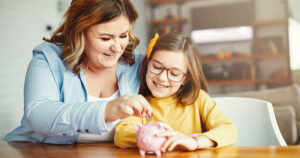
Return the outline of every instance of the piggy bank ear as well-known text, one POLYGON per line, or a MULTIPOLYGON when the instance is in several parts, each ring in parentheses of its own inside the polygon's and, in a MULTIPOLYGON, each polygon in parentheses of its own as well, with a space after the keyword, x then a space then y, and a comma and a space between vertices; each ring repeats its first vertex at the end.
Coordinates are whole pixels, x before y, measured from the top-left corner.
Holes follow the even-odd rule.
POLYGON ((159 129, 160 130, 164 130, 164 125, 163 124, 159 122, 157 125, 159 129))
POLYGON ((159 127, 160 130, 165 131, 173 131, 172 127, 165 123, 160 123, 162 122, 158 123, 159 127))
POLYGON ((142 126, 142 124, 138 123, 137 122, 134 126, 137 132, 142 126))

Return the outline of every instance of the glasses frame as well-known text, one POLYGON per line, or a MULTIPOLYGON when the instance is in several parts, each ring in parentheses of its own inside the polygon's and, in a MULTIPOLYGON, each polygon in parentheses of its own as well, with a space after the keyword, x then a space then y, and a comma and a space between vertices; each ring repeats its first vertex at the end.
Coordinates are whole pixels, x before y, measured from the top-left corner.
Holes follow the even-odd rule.
POLYGON ((168 80, 176 83, 180 82, 186 77, 187 73, 185 73, 180 70, 176 68, 167 68, 162 64, 158 62, 163 68, 162 69, 159 73, 156 73, 150 70, 149 67, 149 66, 151 62, 155 62, 156 61, 148 60, 148 63, 147 68, 150 72, 154 74, 159 75, 165 71, 166 70, 168 80), (175 81, 170 79, 169 76, 169 70, 172 70, 175 69, 181 72, 183 75, 182 79, 179 81, 175 81))

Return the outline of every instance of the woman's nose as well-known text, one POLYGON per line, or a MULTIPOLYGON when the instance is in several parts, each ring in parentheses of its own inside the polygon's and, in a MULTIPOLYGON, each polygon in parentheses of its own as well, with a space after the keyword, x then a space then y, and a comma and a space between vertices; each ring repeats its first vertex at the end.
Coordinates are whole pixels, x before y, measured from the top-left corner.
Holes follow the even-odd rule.
POLYGON ((111 50, 114 52, 120 52, 122 50, 122 46, 120 41, 116 40, 115 40, 111 47, 111 50))

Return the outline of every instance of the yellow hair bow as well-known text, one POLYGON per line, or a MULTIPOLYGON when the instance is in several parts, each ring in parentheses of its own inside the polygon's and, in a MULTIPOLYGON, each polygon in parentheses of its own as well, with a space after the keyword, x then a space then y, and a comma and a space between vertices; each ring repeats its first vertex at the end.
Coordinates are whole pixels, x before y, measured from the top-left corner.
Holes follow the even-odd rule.
POLYGON ((147 56, 147 58, 149 58, 151 54, 152 50, 155 45, 157 40, 159 37, 160 36, 156 33, 154 37, 154 38, 151 39, 148 45, 147 52, 146 50, 147 56))

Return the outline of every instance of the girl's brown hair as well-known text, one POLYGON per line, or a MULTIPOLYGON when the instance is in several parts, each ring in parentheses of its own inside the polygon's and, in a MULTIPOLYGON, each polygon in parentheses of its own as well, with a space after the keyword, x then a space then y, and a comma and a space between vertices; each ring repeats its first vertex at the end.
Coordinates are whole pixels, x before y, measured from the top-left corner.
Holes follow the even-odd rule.
POLYGON ((129 34, 129 42, 123 54, 120 59, 123 62, 131 65, 135 63, 133 51, 139 42, 138 38, 133 34, 132 27, 138 16, 136 11, 130 0, 73 0, 70 6, 66 12, 64 16, 65 20, 63 24, 56 30, 50 39, 44 39, 44 40, 55 44, 62 47, 61 57, 67 65, 67 68, 72 70, 76 74, 78 74, 83 60, 84 40, 84 31, 90 26, 110 21, 111 20, 122 15, 124 15, 128 17, 130 23, 129 34))
POLYGON ((188 72, 186 78, 187 82, 179 88, 176 94, 175 94, 181 104, 185 105, 189 105, 195 102, 199 95, 200 89, 207 91, 207 82, 202 69, 201 59, 199 51, 196 45, 190 38, 183 35, 179 33, 171 33, 160 36, 155 45, 149 58, 145 57, 141 70, 140 76, 141 80, 140 91, 138 92, 145 96, 148 95, 152 95, 146 83, 146 75, 148 68, 148 61, 150 61, 155 53, 159 50, 177 51, 181 51, 186 56, 188 67, 188 72))

